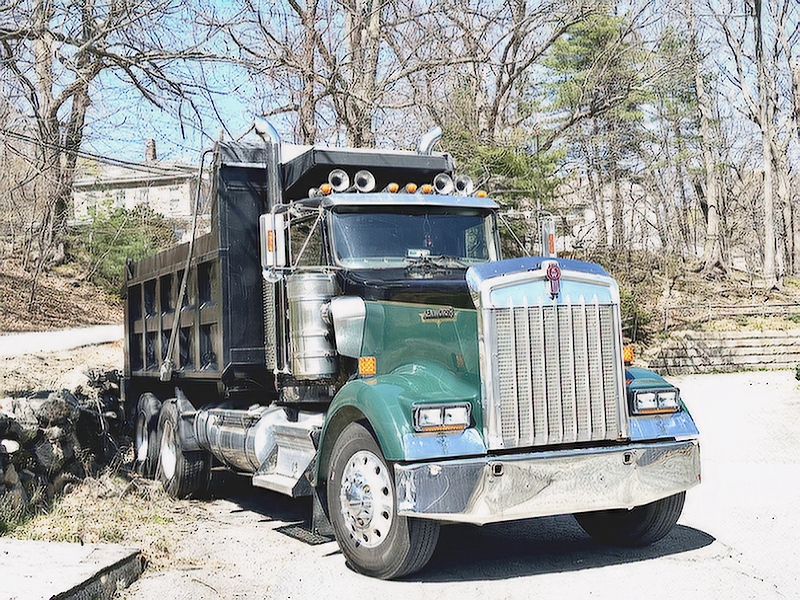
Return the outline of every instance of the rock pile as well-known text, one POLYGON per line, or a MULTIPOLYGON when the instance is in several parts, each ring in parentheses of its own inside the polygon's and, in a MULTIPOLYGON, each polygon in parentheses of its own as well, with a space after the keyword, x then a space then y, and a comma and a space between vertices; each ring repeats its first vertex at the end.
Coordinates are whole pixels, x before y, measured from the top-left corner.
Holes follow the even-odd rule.
POLYGON ((125 439, 124 412, 119 395, 119 373, 115 371, 100 372, 81 366, 65 375, 56 386, 57 391, 24 398, 0 398, 0 529, 5 521, 11 521, 49 505, 55 496, 68 491, 70 486, 87 475, 91 475, 120 457, 120 440, 125 439))

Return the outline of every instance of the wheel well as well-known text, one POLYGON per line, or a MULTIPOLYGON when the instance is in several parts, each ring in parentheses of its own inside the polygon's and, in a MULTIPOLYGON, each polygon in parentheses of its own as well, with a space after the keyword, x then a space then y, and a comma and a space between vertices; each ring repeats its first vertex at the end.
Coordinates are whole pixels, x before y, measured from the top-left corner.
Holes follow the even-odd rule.
POLYGON ((336 413, 327 424, 322 444, 318 450, 316 479, 313 483, 320 491, 324 496, 326 487, 326 476, 328 469, 331 451, 336 440, 340 434, 350 423, 363 420, 366 426, 374 436, 373 429, 362 412, 356 408, 351 406, 344 406, 336 412, 336 413))

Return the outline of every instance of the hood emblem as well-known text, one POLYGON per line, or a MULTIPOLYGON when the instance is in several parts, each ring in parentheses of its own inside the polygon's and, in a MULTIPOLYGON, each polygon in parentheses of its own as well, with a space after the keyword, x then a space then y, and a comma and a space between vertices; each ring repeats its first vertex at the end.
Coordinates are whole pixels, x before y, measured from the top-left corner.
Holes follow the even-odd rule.
POLYGON ((557 262, 546 263, 546 274, 548 282, 548 291, 552 300, 558 297, 560 289, 561 270, 557 262))
POLYGON ((444 321, 456 321, 456 313, 454 308, 447 306, 448 307, 430 308, 426 309, 420 316, 423 322, 435 322, 439 324, 444 321))

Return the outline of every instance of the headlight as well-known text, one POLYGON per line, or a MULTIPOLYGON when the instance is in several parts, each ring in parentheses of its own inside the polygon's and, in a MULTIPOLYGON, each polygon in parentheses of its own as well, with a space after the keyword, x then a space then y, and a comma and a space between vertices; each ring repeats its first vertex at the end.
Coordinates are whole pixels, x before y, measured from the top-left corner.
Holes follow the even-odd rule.
POLYGON ((677 412, 680 408, 679 395, 677 389, 672 388, 667 390, 643 390, 633 392, 631 407, 632 414, 647 414, 668 413, 677 412))
POLYGON ((470 403, 456 403, 458 404, 435 405, 417 405, 413 406, 414 416, 414 429, 418 432, 432 432, 461 431, 470 426, 471 408, 470 403))

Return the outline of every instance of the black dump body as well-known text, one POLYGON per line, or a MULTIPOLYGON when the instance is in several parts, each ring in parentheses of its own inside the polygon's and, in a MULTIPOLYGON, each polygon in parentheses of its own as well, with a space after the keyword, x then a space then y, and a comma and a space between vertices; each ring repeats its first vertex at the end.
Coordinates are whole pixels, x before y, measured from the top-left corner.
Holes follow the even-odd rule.
MULTIPOLYGON (((193 402, 207 402, 226 397, 248 402, 276 396, 275 378, 266 365, 263 288, 259 252, 258 217, 269 210, 275 200, 267 198, 267 152, 263 143, 219 142, 216 147, 213 173, 211 232, 196 238, 190 262, 186 292, 180 301, 179 292, 190 248, 188 242, 128 265, 125 294, 125 380, 123 390, 127 402, 135 404, 140 394, 149 391, 163 398, 174 397, 174 387, 181 387, 193 402), (159 377, 176 317, 179 321, 173 356, 174 372, 170 382, 162 383, 159 377)), ((333 168, 344 168, 352 178, 359 169, 369 169, 375 176, 379 190, 393 180, 403 186, 407 181, 430 182, 438 172, 452 172, 452 159, 446 155, 421 155, 412 153, 293 147, 295 156, 280 166, 282 198, 277 202, 288 202, 306 198, 309 188, 321 185, 333 168)))

